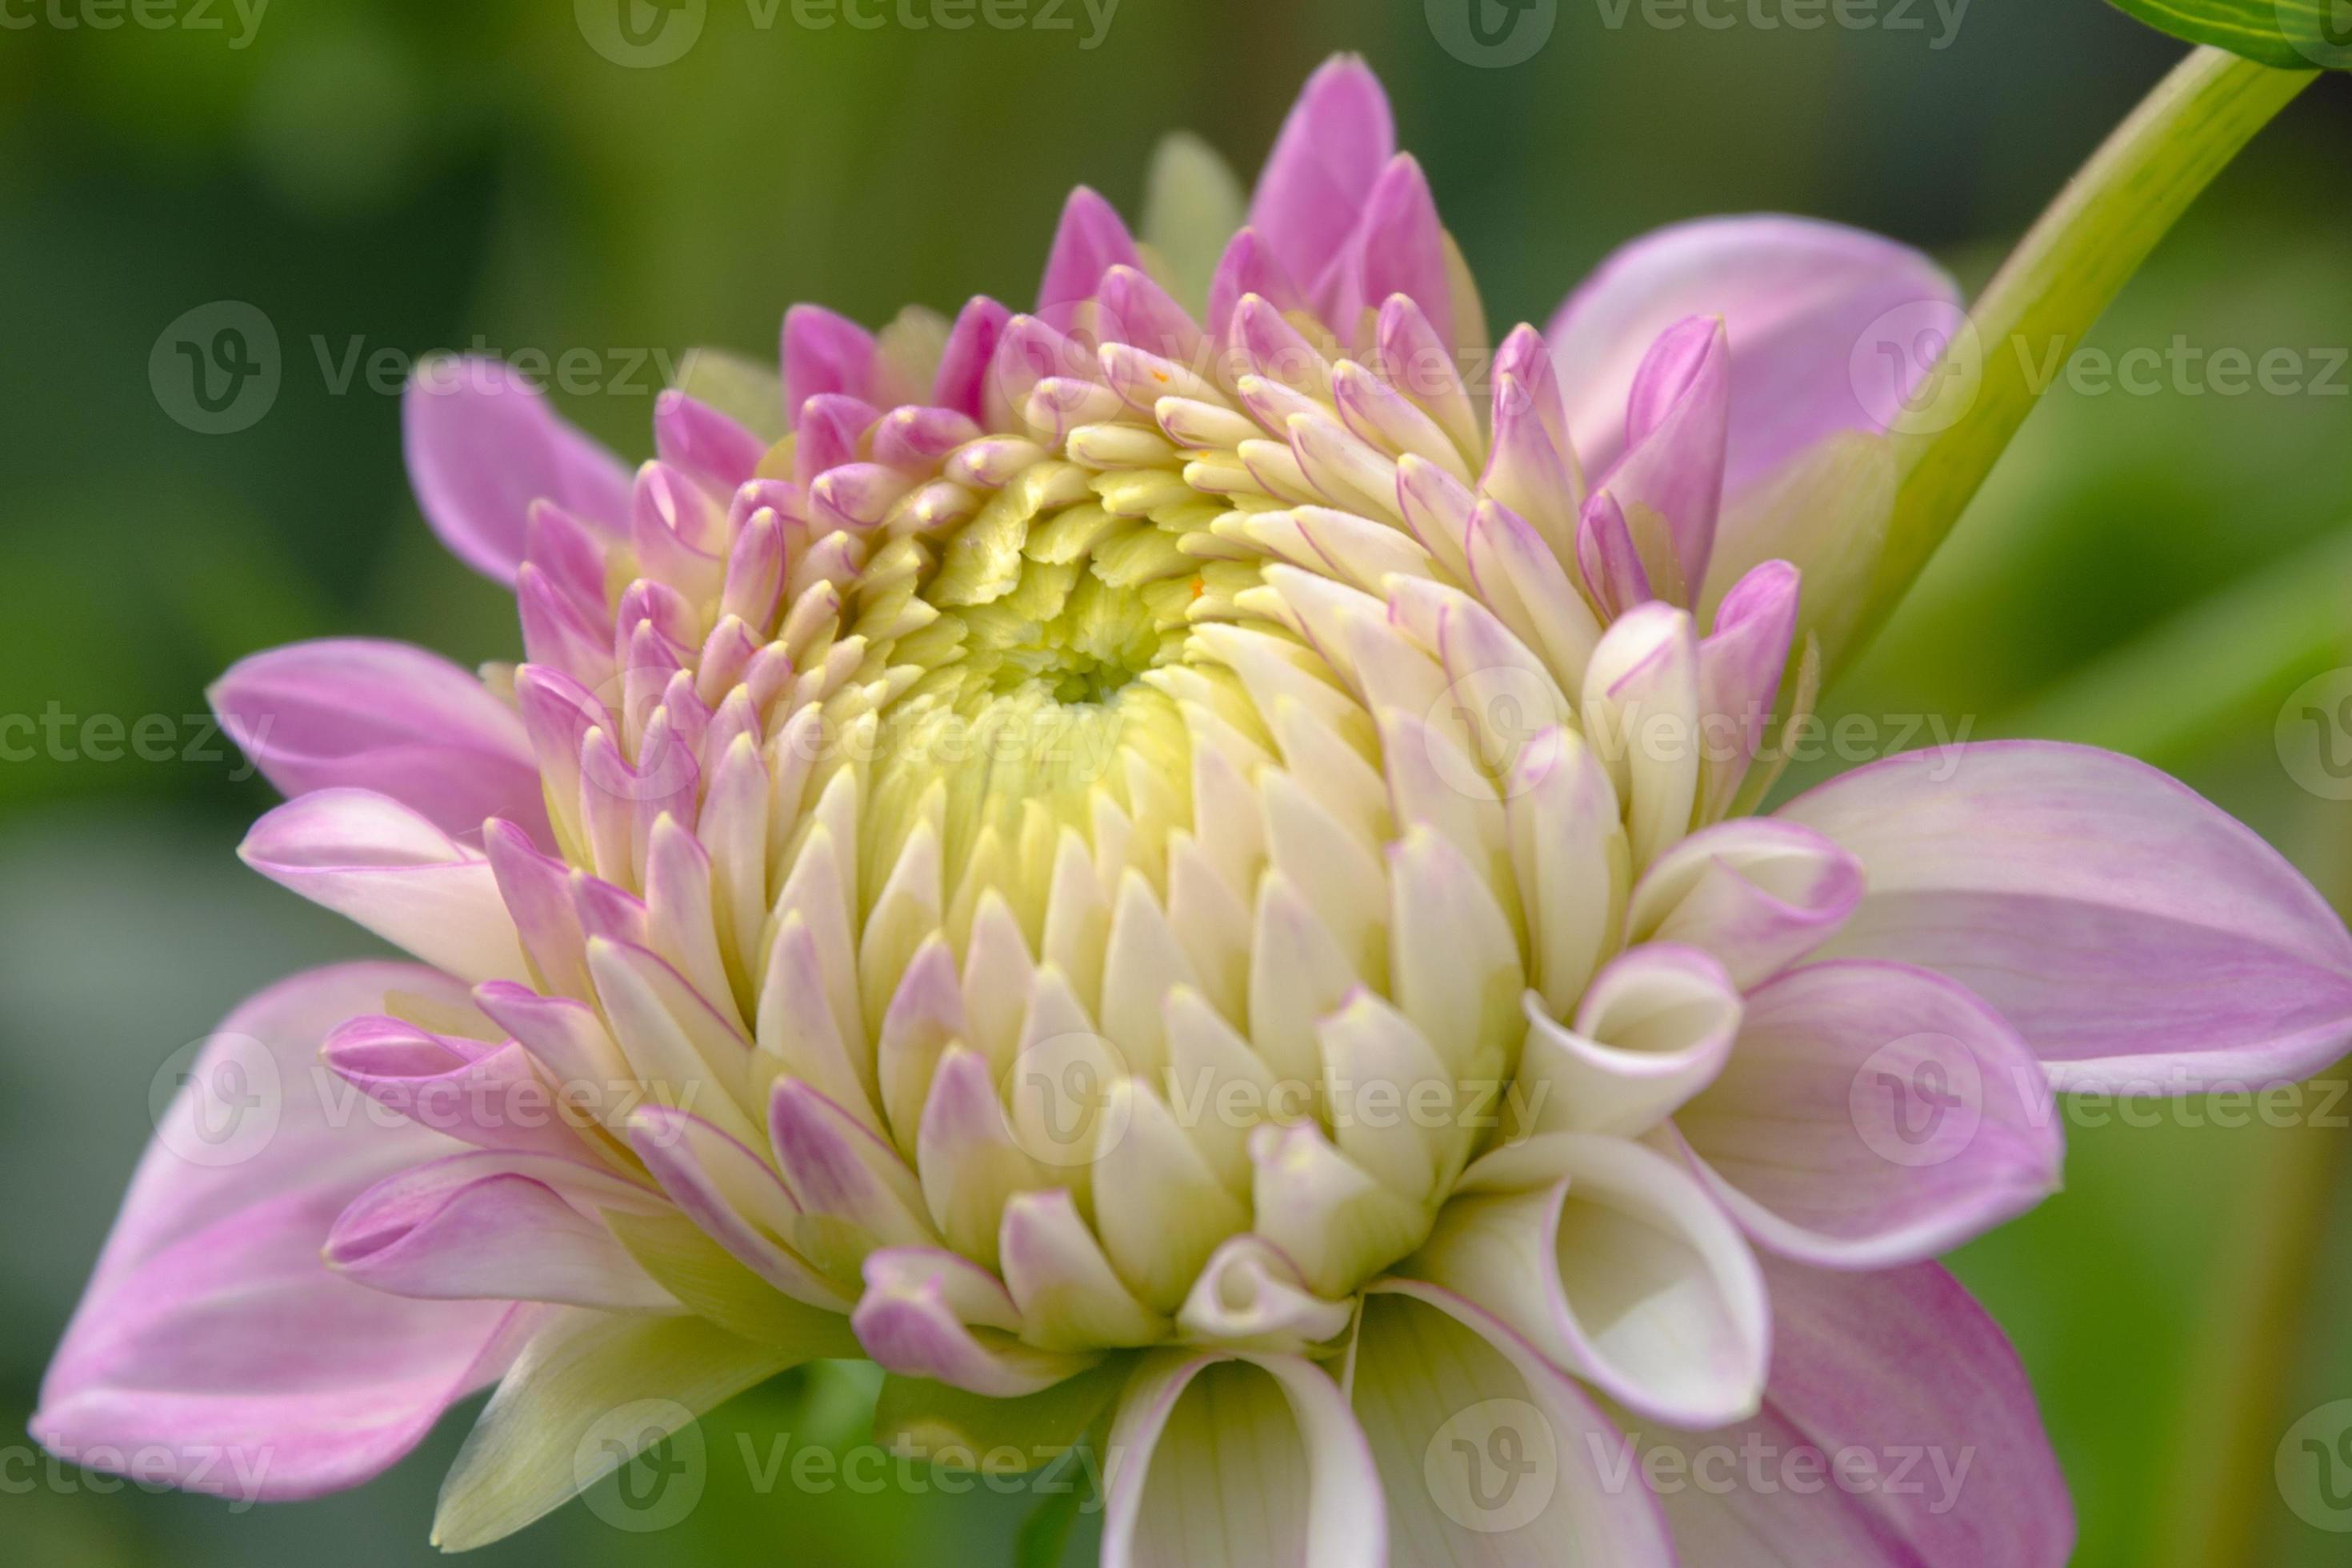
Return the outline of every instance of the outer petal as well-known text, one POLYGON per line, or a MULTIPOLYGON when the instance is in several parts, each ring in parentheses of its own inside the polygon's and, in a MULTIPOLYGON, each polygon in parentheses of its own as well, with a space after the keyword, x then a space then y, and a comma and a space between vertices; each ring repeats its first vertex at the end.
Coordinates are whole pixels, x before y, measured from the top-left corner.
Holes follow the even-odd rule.
POLYGON ((476 676, 437 655, 395 642, 352 638, 298 643, 250 656, 230 668, 207 693, 224 726, 274 785, 289 796, 336 786, 364 787, 398 800, 453 836, 477 832, 488 816, 507 817, 527 827, 541 843, 550 842, 538 771, 520 717, 487 690, 476 676))
POLYGON ((1950 974, 1999 1009, 2042 1058, 2057 1088, 2180 1093, 2221 1081, 2299 1079, 2337 1058, 2352 1040, 2352 936, 2318 892, 2257 836, 2163 773, 2115 753, 2052 742, 2010 741, 1909 753, 1861 768, 1791 801, 1778 816, 1822 832, 1862 860, 1868 892, 1823 955, 1891 958, 1950 974))
POLYGON ((425 818, 388 797, 361 789, 320 790, 278 807, 257 822, 239 847, 240 858, 269 879, 331 909, 450 973, 473 982, 528 978, 514 922, 504 908, 488 859, 457 844, 425 818))
POLYGON ((269 1500, 305 1498, 354 1485, 381 1472, 416 1444, 446 1407, 499 1374, 510 1346, 500 1336, 513 1313, 508 1303, 416 1301, 382 1294, 335 1276, 319 1255, 333 1217, 357 1192, 390 1173, 459 1147, 436 1132, 359 1116, 337 1117, 310 1075, 320 1041, 345 1016, 381 1009, 389 992, 415 993, 462 1008, 464 994, 434 973, 405 964, 360 963, 314 971, 263 991, 223 1022, 161 1121, 80 1306, 46 1376, 32 1433, 54 1452, 89 1464, 95 1452, 167 1455, 170 1479, 191 1489, 269 1500), (252 1122, 220 1120, 241 1106, 252 1122), (247 1127, 264 1133, 248 1150, 247 1127))
POLYGON ((1762 215, 1697 221, 1664 228, 1620 248, 1570 297, 1546 331, 1567 384, 1569 422, 1589 470, 1612 464, 1624 442, 1627 395, 1646 350, 1668 326, 1695 314, 1724 316, 1731 352, 1731 405, 1727 485, 1732 490, 1833 430, 1885 427, 1928 365, 1914 346, 1918 331, 1958 327, 1958 290, 1941 269, 1920 253, 1866 232, 1811 219, 1762 215), (1874 371, 1890 363, 1904 370, 1902 377, 1855 374, 1857 360, 1874 371), (1872 353, 1874 328, 1898 354, 1891 363, 1872 353))
POLYGON ((1881 1568, 1895 1563, 1927 1568, 2053 1568, 2067 1560, 2075 1536, 2072 1505, 2021 1367, 2000 1329, 1946 1271, 1932 1263, 1872 1275, 1831 1274, 1786 1264, 1767 1266, 1780 1330, 1764 1411, 1742 1426, 1698 1434, 1638 1430, 1633 1446, 1612 1454, 1607 1467, 1622 1486, 1641 1483, 1623 1468, 1647 1463, 1685 1562, 1765 1568, 1881 1568))
POLYGON ((1827 1268, 1878 1268, 1934 1257, 2029 1208, 2058 1184, 2063 1142, 2053 1100, 2030 1050, 1991 1010, 1952 981, 1909 966, 1847 961, 1810 965, 1770 981, 1749 994, 1738 1039, 1720 1077, 1677 1113, 1675 1122, 1720 1198, 1763 1247, 1827 1268))
POLYGON ((413 376, 404 398, 404 445, 411 484, 428 523, 458 559, 495 580, 511 585, 526 551, 529 508, 533 500, 549 500, 577 518, 617 532, 628 518, 628 471, 621 462, 553 413, 543 395, 511 368, 493 360, 467 357, 429 361, 413 376))
POLYGON ((1110 1436, 1102 1563, 1107 1568, 1261 1568, 1269 1563, 1295 1563, 1303 1568, 1381 1568, 1389 1562, 1380 1479, 1369 1446, 1337 1384, 1321 1368, 1298 1357, 1271 1355, 1229 1356, 1167 1350, 1146 1358, 1128 1386, 1110 1436))
POLYGON ((1349 1395, 1381 1471, 1396 1563, 1433 1568, 1662 1568, 1676 1560, 1658 1504, 1641 1483, 1608 1485, 1593 1461, 1619 1440, 1584 1391, 1493 1316, 1457 1294, 1418 1281, 1389 1280, 1374 1284, 1365 1301, 1360 1336, 1349 1360, 1349 1395))
POLYGON ((1309 286, 1319 278, 1360 219, 1366 197, 1396 149, 1391 108, 1378 80, 1360 58, 1342 55, 1327 61, 1309 79, 1286 121, 1261 175, 1250 209, 1250 223, 1292 277, 1309 286))

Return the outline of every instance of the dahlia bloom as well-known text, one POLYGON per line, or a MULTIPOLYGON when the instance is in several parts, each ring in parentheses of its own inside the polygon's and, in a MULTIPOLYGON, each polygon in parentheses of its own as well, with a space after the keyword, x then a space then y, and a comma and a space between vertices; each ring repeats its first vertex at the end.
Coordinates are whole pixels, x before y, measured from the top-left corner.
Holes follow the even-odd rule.
POLYGON ((1310 80, 1243 214, 1196 151, 1164 161, 1146 246, 1090 191, 1067 204, 1033 312, 975 299, 951 323, 914 310, 876 333, 808 305, 785 316, 780 390, 734 365, 659 399, 652 459, 632 473, 497 363, 451 361, 421 374, 405 404, 408 463, 425 518, 461 559, 516 589, 525 662, 473 675, 418 649, 347 639, 275 649, 230 670, 215 700, 288 800, 251 830, 246 861, 414 954, 286 980, 226 1021, 142 1165, 45 1385, 36 1434, 63 1456, 164 1449, 184 1486, 299 1499, 362 1482, 400 1458, 455 1401, 497 1387, 445 1489, 436 1538, 466 1547, 520 1528, 626 1456, 590 1441, 613 1408, 654 1400, 683 1420, 796 1363, 863 1356, 885 1368, 884 1430, 921 1451, 1094 1441, 1107 1458, 1105 1563, 2059 1563, 2073 1544, 2072 1510, 2023 1375, 2000 1331, 1933 1258, 2050 1192, 2062 1160, 2053 1091, 2304 1076, 2352 1037, 2352 940, 2326 904, 2255 835, 2140 763, 2065 744, 1992 743, 1886 757, 1760 816, 1768 717, 1810 702, 1811 647, 1840 635, 1893 500, 1887 429, 1909 384, 1858 394, 1853 350, 1890 311, 1958 312, 1952 285, 1922 256, 1843 227, 1774 216, 1688 224, 1621 251, 1552 320, 1488 342, 1476 293, 1370 72, 1340 58, 1310 80), (228 1065, 282 1091, 265 1137, 203 1162, 208 1072, 228 1065), (1785 1484, 1707 1454, 1834 1457, 1840 1484, 1785 1484))

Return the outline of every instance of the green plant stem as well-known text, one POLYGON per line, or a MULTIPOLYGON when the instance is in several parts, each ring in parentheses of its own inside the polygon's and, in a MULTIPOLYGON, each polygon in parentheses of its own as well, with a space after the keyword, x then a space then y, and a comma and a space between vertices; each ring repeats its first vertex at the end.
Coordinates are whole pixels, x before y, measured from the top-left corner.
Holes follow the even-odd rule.
POLYGON ((1969 311, 1974 341, 1957 343, 1950 369, 1972 353, 1981 376, 1965 413, 1947 429, 1896 438, 1902 477, 1888 532, 1860 622, 1840 652, 1839 666, 1850 666, 1907 591, 2045 388, 2034 367, 2062 362, 2194 199, 2258 132, 2315 79, 2318 72, 2277 70, 2213 47, 2200 47, 2183 60, 2109 137, 2032 229, 1969 311))

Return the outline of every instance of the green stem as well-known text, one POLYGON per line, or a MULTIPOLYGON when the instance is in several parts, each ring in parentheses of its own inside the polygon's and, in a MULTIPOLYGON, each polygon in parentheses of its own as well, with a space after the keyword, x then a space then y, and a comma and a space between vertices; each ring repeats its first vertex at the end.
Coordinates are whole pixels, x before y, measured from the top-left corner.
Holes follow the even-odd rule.
POLYGON ((2319 74, 2275 69, 2206 47, 2185 58, 2111 135, 2033 227, 1969 312, 1970 327, 1914 401, 1965 397, 1966 410, 1945 429, 1895 437, 1903 474, 1888 533, 1862 616, 1835 662, 1850 666, 1916 578, 2049 383, 2042 368, 2061 363, 2192 201, 2248 142, 2319 74), (1978 375, 1972 395, 1951 380, 1978 375))

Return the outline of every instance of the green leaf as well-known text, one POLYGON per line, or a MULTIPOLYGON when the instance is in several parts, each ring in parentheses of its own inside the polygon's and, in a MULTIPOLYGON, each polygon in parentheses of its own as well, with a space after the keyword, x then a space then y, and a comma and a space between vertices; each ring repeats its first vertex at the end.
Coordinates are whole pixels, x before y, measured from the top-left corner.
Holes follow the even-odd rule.
POLYGON ((1000 1468, 1006 1451, 1020 1455, 1018 1468, 1025 1470, 1050 1463, 1085 1438, 1090 1425, 1122 1387, 1131 1368, 1131 1357, 1115 1354, 1089 1370, 1034 1394, 1015 1399, 989 1399, 928 1380, 891 1375, 885 1380, 875 1413, 876 1439, 894 1450, 934 1457, 961 1449, 959 1464, 1000 1468))
POLYGON ((2291 69, 2352 68, 2352 0, 2108 0, 2117 8, 2157 29, 2189 42, 2216 46, 2271 67, 2291 69))

